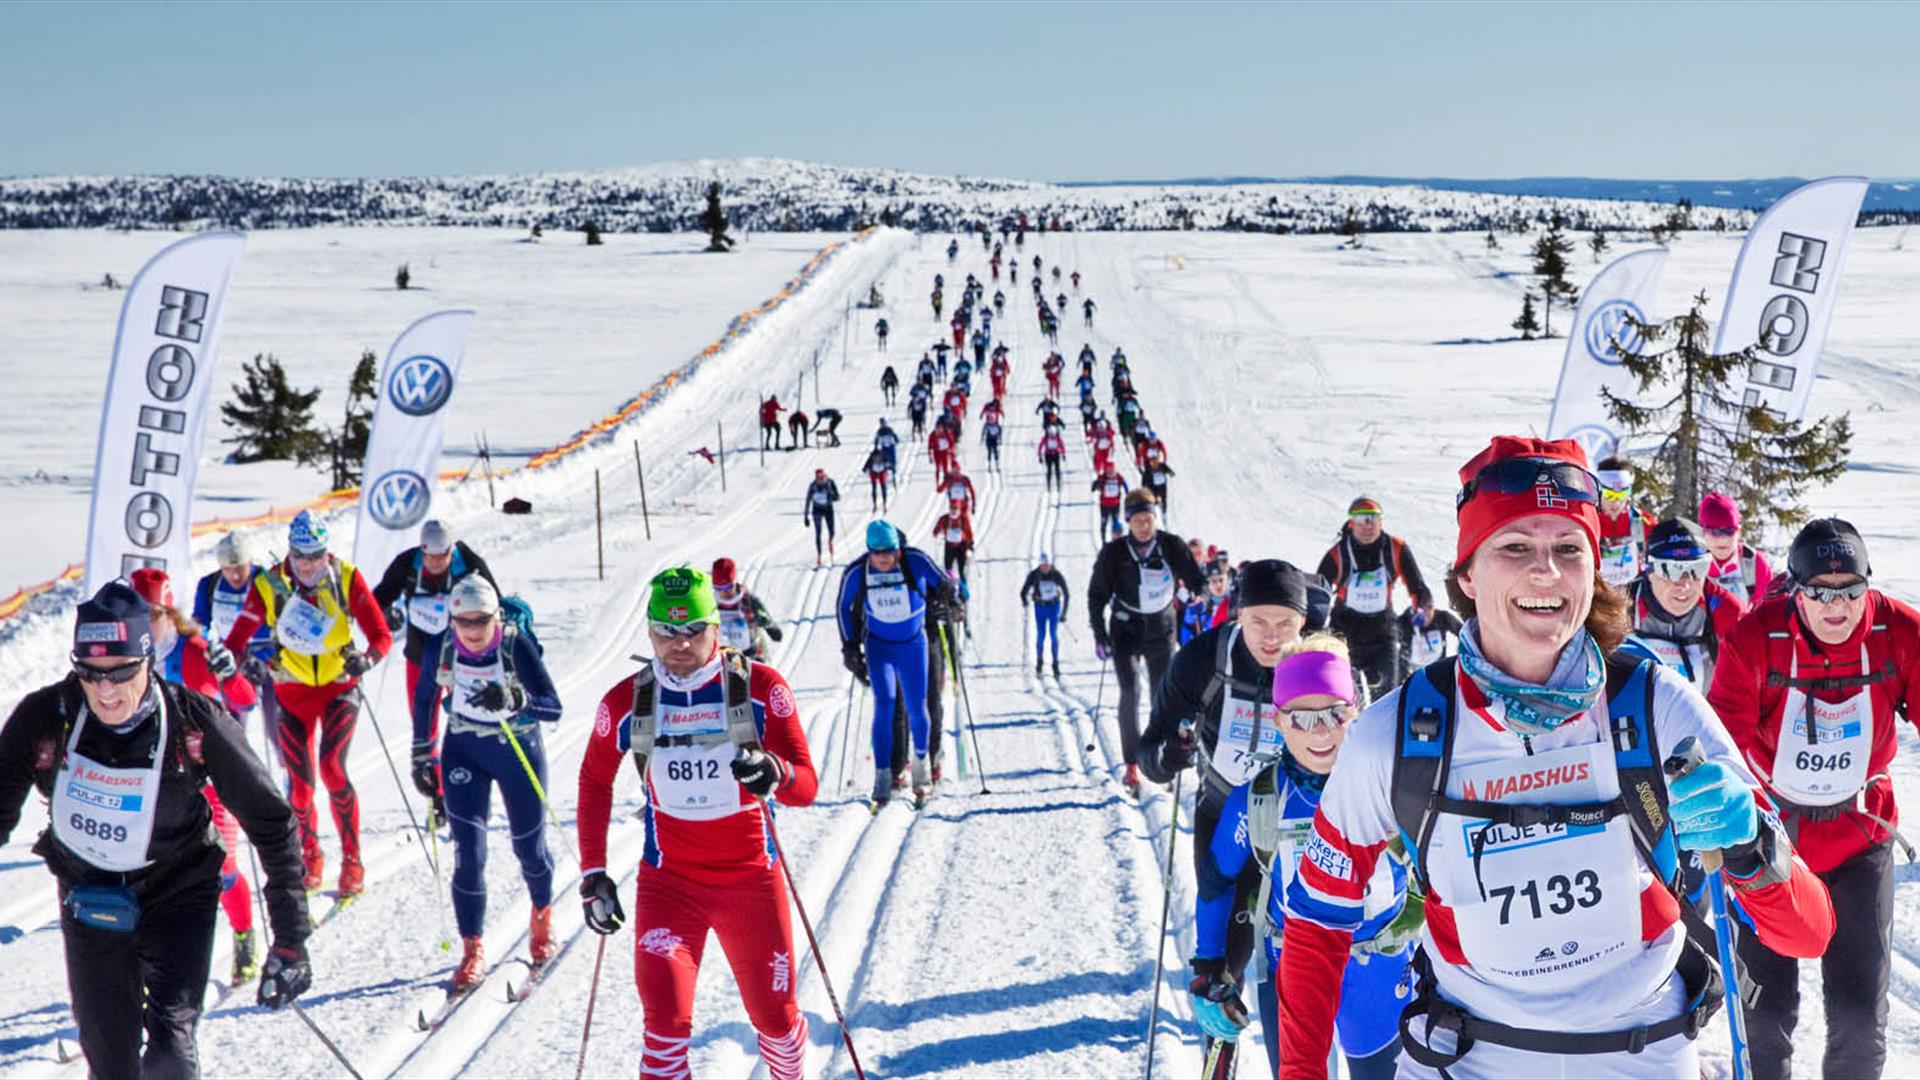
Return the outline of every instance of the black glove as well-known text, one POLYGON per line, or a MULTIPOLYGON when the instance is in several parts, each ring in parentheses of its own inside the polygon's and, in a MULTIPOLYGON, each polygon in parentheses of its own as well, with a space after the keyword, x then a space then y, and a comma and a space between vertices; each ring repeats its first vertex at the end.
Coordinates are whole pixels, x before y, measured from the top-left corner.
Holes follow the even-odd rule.
POLYGON ((438 761, 431 743, 414 745, 411 752, 412 768, 412 779, 417 791, 423 796, 429 799, 438 798, 440 791, 438 768, 438 761))
POLYGON ((589 928, 603 936, 617 932, 624 923, 626 916, 620 903, 616 883, 603 871, 594 871, 584 876, 580 885, 585 921, 589 928))
POLYGON ((735 758, 731 764, 732 771, 737 780, 756 796, 765 797, 785 782, 791 770, 778 758, 763 750, 751 748, 735 758))
POLYGON ((843 664, 850 673, 863 684, 869 682, 869 676, 867 663, 861 651, 860 644, 850 641, 843 644, 843 664))
POLYGON ((304 947, 289 947, 276 945, 270 951, 262 970, 257 997, 259 1004, 275 1010, 283 1008, 311 987, 313 973, 304 947))
POLYGON ((525 689, 517 685, 508 685, 495 681, 489 681, 468 695, 465 702, 468 706, 494 712, 507 711, 517 714, 525 709, 528 699, 525 689))
POLYGON ((398 629, 405 623, 405 609, 401 603, 397 602, 386 609, 387 624, 390 630, 398 629))
POLYGON ((357 678, 371 669, 375 661, 362 652, 350 649, 345 653, 343 662, 346 675, 353 678, 357 678))
POLYGON ((206 652, 208 667, 218 679, 224 681, 233 677, 238 671, 238 664, 232 652, 220 642, 209 642, 206 652))
POLYGON ((259 686, 270 686, 273 681, 273 674, 272 669, 268 662, 259 657, 248 654, 240 663, 249 680, 259 686))
POLYGON ((776 643, 783 641, 784 636, 784 632, 777 624, 769 623, 764 628, 768 636, 776 643))
POLYGON ((1160 749, 1160 760, 1163 773, 1170 775, 1190 767, 1194 761, 1196 749, 1195 739, 1192 727, 1182 724, 1176 732, 1162 743, 1160 749))

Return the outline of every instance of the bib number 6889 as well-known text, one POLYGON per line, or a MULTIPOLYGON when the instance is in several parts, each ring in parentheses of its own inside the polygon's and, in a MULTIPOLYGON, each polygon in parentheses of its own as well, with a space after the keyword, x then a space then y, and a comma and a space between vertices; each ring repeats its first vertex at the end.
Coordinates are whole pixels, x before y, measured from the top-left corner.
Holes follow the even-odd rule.
POLYGON ((128 836, 126 827, 122 825, 114 825, 96 820, 79 813, 73 813, 70 818, 71 827, 84 834, 107 842, 124 842, 128 836))

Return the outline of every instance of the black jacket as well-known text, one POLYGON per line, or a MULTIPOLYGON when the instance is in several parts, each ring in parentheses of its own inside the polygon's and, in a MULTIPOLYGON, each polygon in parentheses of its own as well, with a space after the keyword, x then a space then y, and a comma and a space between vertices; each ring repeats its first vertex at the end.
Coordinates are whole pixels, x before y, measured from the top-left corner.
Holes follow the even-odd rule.
POLYGON ((1061 616, 1065 616, 1069 605, 1070 593, 1066 580, 1056 564, 1052 570, 1044 573, 1036 567, 1027 576, 1020 590, 1020 597, 1024 605, 1030 602, 1039 602, 1037 590, 1042 581, 1050 581, 1058 587, 1058 602, 1061 616))
MULTIPOLYGON (((418 592, 423 595, 439 595, 449 593, 456 582, 471 573, 477 573, 501 592, 486 562, 462 541, 456 541, 448 572, 421 589, 416 588, 425 573, 421 566, 422 554, 418 546, 405 550, 391 562, 374 590, 374 597, 384 613, 390 611, 396 603, 418 592)), ((404 620, 406 624, 404 655, 409 662, 419 664, 427 645, 440 636, 423 633, 409 620, 404 620)))
MULTIPOLYGON (((1237 624, 1228 623, 1199 633, 1177 652, 1155 694, 1149 721, 1140 741, 1139 762, 1143 775, 1155 783, 1170 784, 1174 773, 1163 764, 1160 750, 1175 736, 1183 720, 1193 724, 1195 742, 1207 754, 1217 753, 1222 704, 1229 691, 1261 703, 1271 700, 1273 669, 1260 665, 1244 642, 1237 638, 1237 624), (1232 685, 1215 683, 1221 635, 1236 635, 1232 641, 1228 677, 1232 685)), ((1200 790, 1211 794, 1216 785, 1211 783, 1200 790)))
POLYGON ((819 480, 815 480, 810 483, 803 501, 803 520, 809 522, 815 513, 822 513, 830 517, 833 513, 833 505, 840 497, 836 483, 830 478, 819 480), (815 497, 819 495, 825 495, 825 504, 818 504, 815 497))
POLYGON ((1375 571, 1387 564, 1390 590, 1395 581, 1402 582, 1417 606, 1432 606, 1432 595, 1409 546, 1384 531, 1372 544, 1362 544, 1352 537, 1350 525, 1343 525, 1339 539, 1323 556, 1316 571, 1336 590, 1332 626, 1355 645, 1392 641, 1398 637, 1392 609, 1374 614, 1359 614, 1344 606, 1349 576, 1356 571, 1375 571))
MULTIPOLYGON (((1136 640, 1152 626, 1156 632, 1171 634, 1177 629, 1180 612, 1177 602, 1153 616, 1143 616, 1133 610, 1138 602, 1139 585, 1138 564, 1131 547, 1133 541, 1130 534, 1123 534, 1104 545, 1096 557, 1087 588, 1087 602, 1092 632, 1097 643, 1106 644, 1110 642, 1107 608, 1111 600, 1114 608, 1112 627, 1114 634, 1136 640)), ((1173 571, 1176 581, 1185 584, 1191 593, 1202 593, 1206 586, 1205 578, 1183 539, 1163 529, 1157 533, 1149 549, 1149 561, 1156 545, 1158 555, 1173 571)))
MULTIPOLYGON (((266 879, 263 889, 276 945, 299 946, 311 930, 302 878, 304 870, 295 818, 267 770, 249 748, 240 727, 218 702, 175 684, 158 681, 169 715, 169 740, 147 855, 153 865, 126 875, 97 868, 69 849, 47 827, 34 846, 65 891, 83 883, 126 883, 146 905, 220 871, 223 855, 203 788, 209 780, 259 852, 266 879), (198 734, 199 756, 192 751, 192 734, 198 734)), ((81 721, 85 696, 79 681, 72 676, 26 695, 0 730, 0 844, 5 842, 22 819, 22 806, 31 788, 50 798, 57 773, 65 759, 70 724, 81 721)), ((95 719, 80 734, 79 751, 110 766, 150 762, 161 725, 151 713, 126 733, 110 733, 95 719)))

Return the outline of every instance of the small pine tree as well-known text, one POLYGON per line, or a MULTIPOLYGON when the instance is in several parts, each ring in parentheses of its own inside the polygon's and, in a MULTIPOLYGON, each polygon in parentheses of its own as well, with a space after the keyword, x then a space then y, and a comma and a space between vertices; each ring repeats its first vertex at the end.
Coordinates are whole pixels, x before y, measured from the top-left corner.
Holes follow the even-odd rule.
POLYGON ((880 222, 883 226, 890 227, 895 226, 895 216, 891 204, 883 208, 881 215, 880 222))
POLYGON ((531 239, 537 241, 541 239, 543 235, 542 227, 540 223, 536 222, 531 225, 531 239))
POLYGON ((706 206, 697 223, 709 236, 708 252, 725 252, 731 249, 735 242, 727 233, 728 222, 720 202, 721 186, 717 180, 709 184, 706 194, 706 206))
POLYGON ((1693 226, 1691 218, 1693 207, 1690 199, 1681 197, 1669 212, 1664 224, 1667 232, 1671 234, 1691 230, 1693 226))
POLYGON ((371 350, 364 350, 352 374, 346 398, 342 428, 337 431, 329 428, 326 435, 329 453, 332 490, 341 490, 358 485, 362 480, 364 462, 371 431, 373 403, 377 394, 377 357, 371 350))
POLYGON ((1732 381, 1743 376, 1762 349, 1759 345, 1727 354, 1712 354, 1705 308, 1709 300, 1702 291, 1685 314, 1663 323, 1627 322, 1649 349, 1669 340, 1672 345, 1660 351, 1629 352, 1614 342, 1610 350, 1636 382, 1638 396, 1659 385, 1676 389, 1665 401, 1642 406, 1603 389, 1601 394, 1610 416, 1632 435, 1651 433, 1659 435, 1651 468, 1641 470, 1642 485, 1655 503, 1665 503, 1666 516, 1692 516, 1704 491, 1721 490, 1733 495, 1748 520, 1774 522, 1791 529, 1809 516, 1798 500, 1809 485, 1829 483, 1845 470, 1851 442, 1850 420, 1844 415, 1811 423, 1791 422, 1760 404, 1745 408, 1733 395, 1732 381))
POLYGON ((222 441, 236 446, 227 459, 235 464, 267 460, 290 460, 309 465, 327 456, 327 437, 313 427, 312 407, 322 392, 318 388, 302 391, 291 387, 282 364, 271 354, 258 354, 242 368, 246 382, 233 386, 236 401, 220 406, 225 421, 237 434, 222 441))
POLYGON ((1346 238, 1346 246, 1357 250, 1361 245, 1360 236, 1363 231, 1358 216, 1352 206, 1345 209, 1344 219, 1339 229, 1339 234, 1346 238))
POLYGON ((1561 220, 1556 213, 1549 227, 1549 231, 1535 242, 1532 273, 1540 277, 1543 308, 1543 336, 1551 339, 1551 311, 1555 297, 1560 295, 1570 306, 1575 289, 1567 279, 1568 265, 1565 257, 1573 251, 1573 245, 1561 232, 1561 220))
POLYGON ((1512 328, 1521 332, 1522 340, 1532 340, 1541 327, 1536 315, 1534 295, 1530 290, 1523 294, 1523 305, 1520 315, 1510 324, 1512 328))
POLYGON ((397 268, 395 275, 395 285, 398 290, 407 290, 410 285, 411 278, 409 265, 404 263, 397 268))
POLYGON ((581 228, 585 236, 585 245, 590 246, 599 246, 603 243, 600 230, 595 221, 587 220, 581 228))
POLYGON ((1592 253, 1593 261, 1597 263, 1608 248, 1609 244, 1604 230, 1596 229, 1589 239, 1588 245, 1592 253))
POLYGON ((1494 232, 1490 228, 1485 237, 1485 244, 1488 251, 1496 251, 1500 249, 1500 244, 1494 232))

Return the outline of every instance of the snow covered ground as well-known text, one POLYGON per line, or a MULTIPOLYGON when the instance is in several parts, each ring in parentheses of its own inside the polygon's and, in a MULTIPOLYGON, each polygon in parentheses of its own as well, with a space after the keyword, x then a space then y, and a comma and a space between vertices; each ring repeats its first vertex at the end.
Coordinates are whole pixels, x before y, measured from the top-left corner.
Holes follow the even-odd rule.
MULTIPOLYGON (((823 786, 817 806, 779 815, 782 838, 863 1061, 872 1076, 1133 1076, 1142 1072, 1171 802, 1163 790, 1136 804, 1121 792, 1111 697, 1074 600, 1064 680, 1031 676, 1031 634, 1014 594, 1038 551, 1051 551, 1080 594, 1097 541, 1085 459, 1073 459, 1064 498, 1046 495, 1033 454, 1043 346, 1018 283, 1002 323, 1016 365, 1004 473, 988 475, 976 442, 965 453, 982 498, 966 684, 985 777, 957 770, 958 733, 950 733, 945 787, 922 812, 897 803, 873 817, 858 799, 869 771, 861 701, 839 665, 830 610, 837 569, 816 569, 796 511, 814 466, 840 481, 842 543, 855 544, 868 516, 859 470, 886 360, 907 369, 939 330, 923 300, 933 273, 986 272, 976 244, 949 266, 943 238, 882 231, 845 251, 831 278, 800 296, 617 438, 518 483, 537 513, 517 519, 488 512, 483 491, 454 492, 445 508, 467 539, 534 605, 568 715, 547 737, 558 812, 571 833, 575 772, 598 694, 632 666, 647 578, 658 567, 731 555, 789 632, 771 657, 795 685, 823 786), (729 456, 725 494, 714 469, 684 452, 709 443, 715 418, 746 434, 759 390, 791 386, 817 343, 833 342, 820 376, 825 399, 847 412, 844 448, 729 456), (893 353, 877 353, 867 312, 844 326, 847 289, 875 279, 893 301, 893 353), (594 574, 592 473, 601 469, 608 517, 605 581, 594 574), (644 538, 632 470, 635 438, 648 456, 654 539, 644 538)), ((1092 331, 1067 318, 1060 351, 1127 349, 1146 408, 1174 455, 1170 527, 1248 556, 1316 560, 1355 493, 1374 495, 1432 573, 1450 550, 1454 469, 1492 433, 1541 428, 1565 342, 1503 342, 1525 283, 1519 244, 1489 254, 1479 236, 1380 236, 1349 252, 1330 238, 1184 234, 1049 236, 1023 251, 1080 271, 1100 309, 1092 331)), ((455 961, 439 949, 442 905, 367 723, 350 759, 363 798, 370 891, 313 938, 317 984, 304 1003, 368 1076, 555 1076, 574 1063, 599 940, 582 929, 573 890, 579 867, 559 842, 556 927, 568 946, 532 999, 505 1005, 508 961, 445 1028, 423 1037, 410 1026, 455 961)), ((1920 512, 1911 496, 1920 362, 1910 343, 1920 255, 1889 229, 1856 236, 1814 411, 1853 411, 1857 467, 1813 501, 1860 524, 1884 584, 1907 598, 1920 592, 1920 512)), ((579 306, 578 349, 607 363, 650 339, 685 341, 663 364, 718 336, 731 312, 760 299, 811 254, 798 249, 756 281, 727 260, 640 259, 565 289, 489 267, 497 299, 480 305, 471 393, 487 363, 486 326, 515 326, 526 348, 490 365, 502 389, 460 399, 450 438, 482 423, 531 447, 555 442, 608 410, 650 375, 575 404, 526 396, 511 364, 551 356, 539 343, 570 330, 536 312, 497 313, 519 289, 565 291, 579 306), (708 274, 735 275, 736 305, 698 300, 708 274), (681 297, 630 316, 614 295, 681 297)), ((33 806, 0 856, 0 1074, 80 1076, 55 1060, 56 1039, 72 1040, 51 885, 29 847, 41 811, 33 806)), ((211 997, 200 1045, 210 1075, 334 1075, 339 1069, 295 1018, 253 1008, 249 991, 211 997)), ((336 327, 363 326, 367 345, 446 295, 388 313, 391 251, 380 247, 358 273, 305 290, 277 334, 320 341, 337 380, 362 343, 336 327)), ((1185 1077, 1200 1067, 1183 981, 1192 892, 1187 807, 1181 807, 1157 1069, 1185 1077)), ((701 977, 691 1062, 698 1075, 759 1076, 753 1036, 717 954, 701 977)), ((587 1062, 589 1076, 632 1075, 641 1043, 627 932, 609 942, 587 1062)), ((1920 935, 1912 873, 1902 867, 1889 1075, 1920 1073, 1920 935)), ((0 708, 59 671, 66 622, 48 613, 0 647, 0 708)), ((1738 243, 1689 235, 1674 248, 1661 298, 1669 312, 1702 287, 1719 298, 1738 243)), ((526 900, 496 820, 487 953, 502 962, 525 948, 526 900)), ((814 1029, 808 1074, 852 1075, 816 970, 801 957, 799 986, 814 1029)), ((924 455, 909 452, 890 518, 923 538, 939 508, 924 455)), ((637 787, 623 775, 610 863, 630 873, 638 858, 637 787)), ((369 684, 395 754, 407 743, 399 680, 376 671, 369 684)), ((103 355, 108 329, 73 317, 66 346, 46 324, 47 356, 103 355)), ((1797 1070, 1815 1074, 1823 1032, 1810 968, 1797 1070)), ((78 271, 99 234, 37 234, 38 249, 78 271)), ((1896 778, 1908 807, 1920 806, 1920 743, 1905 734, 1896 778)), ((24 368, 17 396, 55 395, 52 364, 24 368)), ((84 501, 42 511, 47 528, 83 527, 84 501)), ((45 419, 37 432, 0 435, 39 460, 28 439, 72 438, 45 419)), ((1728 1073, 1724 1032, 1705 1037, 1710 1071, 1728 1073)), ((248 349, 238 320, 227 329, 228 363, 248 349)), ((1263 1075, 1264 1059, 1249 1046, 1243 1076, 1263 1075)))

